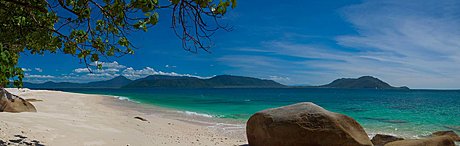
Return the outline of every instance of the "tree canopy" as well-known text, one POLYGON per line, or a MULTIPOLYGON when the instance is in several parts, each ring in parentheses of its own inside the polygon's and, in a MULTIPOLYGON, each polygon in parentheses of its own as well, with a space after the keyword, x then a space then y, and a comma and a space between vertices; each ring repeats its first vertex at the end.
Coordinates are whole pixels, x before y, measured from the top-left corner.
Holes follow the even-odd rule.
MULTIPOLYGON (((134 46, 126 35, 131 31, 146 31, 159 22, 160 10, 169 10, 172 19, 171 26, 174 32, 181 41, 184 50, 195 52, 199 50, 209 51, 211 44, 210 37, 219 29, 230 30, 228 26, 219 22, 228 9, 236 7, 236 0, 171 0, 167 1, 151 0, 0 0, 0 7, 0 88, 13 82, 15 86, 21 87, 24 76, 22 69, 17 66, 20 53, 28 51, 32 54, 38 54, 62 52, 77 57, 88 66, 92 62, 97 62, 103 57, 120 57, 126 54, 134 54, 134 46)), ((102 64, 98 64, 99 69, 102 64)))

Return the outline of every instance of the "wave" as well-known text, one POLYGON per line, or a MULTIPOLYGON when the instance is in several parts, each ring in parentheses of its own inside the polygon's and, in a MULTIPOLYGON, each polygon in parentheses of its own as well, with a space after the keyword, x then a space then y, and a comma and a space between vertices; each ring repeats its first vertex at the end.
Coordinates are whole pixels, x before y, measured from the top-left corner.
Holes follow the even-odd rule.
POLYGON ((123 101, 127 101, 137 103, 141 103, 136 101, 130 99, 130 98, 122 96, 111 96, 113 97, 123 101))
POLYGON ((245 125, 241 124, 236 124, 220 123, 216 123, 212 126, 208 126, 208 127, 213 128, 219 128, 223 130, 240 130, 245 128, 245 125))
POLYGON ((211 115, 202 113, 200 113, 189 111, 180 111, 178 112, 183 113, 187 115, 196 116, 206 117, 211 118, 215 116, 211 115))
POLYGON ((367 133, 369 138, 373 138, 376 134, 379 134, 390 135, 407 139, 418 139, 426 137, 430 135, 432 133, 430 132, 423 132, 407 131, 403 131, 395 132, 399 130, 396 128, 395 127, 395 131, 391 132, 391 131, 382 130, 370 129, 365 129, 366 133, 367 133))

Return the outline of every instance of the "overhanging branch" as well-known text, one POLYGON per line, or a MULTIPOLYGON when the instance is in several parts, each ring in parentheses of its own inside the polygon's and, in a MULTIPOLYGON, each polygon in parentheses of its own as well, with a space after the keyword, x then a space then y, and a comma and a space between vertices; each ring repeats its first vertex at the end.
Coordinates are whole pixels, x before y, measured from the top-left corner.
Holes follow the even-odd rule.
POLYGON ((44 13, 46 13, 49 11, 46 8, 32 5, 32 4, 24 2, 13 0, 4 0, 4 1, 12 3, 18 5, 28 8, 37 10, 44 13))

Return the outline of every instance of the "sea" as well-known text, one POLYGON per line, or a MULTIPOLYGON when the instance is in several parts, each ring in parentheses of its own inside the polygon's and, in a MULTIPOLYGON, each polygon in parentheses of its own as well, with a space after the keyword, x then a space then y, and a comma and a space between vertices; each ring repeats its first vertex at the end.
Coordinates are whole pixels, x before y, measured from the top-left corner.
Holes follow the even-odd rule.
POLYGON ((452 130, 460 134, 460 90, 388 90, 366 89, 337 89, 303 88, 244 88, 240 89, 230 88, 214 89, 56 89, 68 92, 109 95, 117 98, 123 100, 176 110, 191 115, 213 118, 237 120, 243 123, 254 113, 268 108, 278 107, 301 102, 312 102, 328 110, 350 116, 359 122, 370 136, 378 133, 383 134, 389 134, 407 138, 418 138, 427 136, 433 132, 443 130, 452 130))

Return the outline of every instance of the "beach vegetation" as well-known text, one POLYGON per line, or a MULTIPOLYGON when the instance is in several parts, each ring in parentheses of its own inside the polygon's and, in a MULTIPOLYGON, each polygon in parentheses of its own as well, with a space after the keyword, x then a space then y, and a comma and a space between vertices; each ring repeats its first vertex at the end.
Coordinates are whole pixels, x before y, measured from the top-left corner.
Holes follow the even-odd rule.
POLYGON ((220 22, 229 9, 235 8, 237 0, 171 0, 167 1, 151 0, 0 0, 0 7, 0 88, 13 83, 16 87, 21 87, 24 76, 23 70, 17 66, 19 57, 25 52, 42 55, 61 52, 80 59, 87 67, 94 63, 98 68, 102 68, 102 64, 96 63, 103 58, 117 58, 129 54, 134 54, 135 46, 129 38, 129 33, 135 31, 147 31, 158 24, 160 16, 171 17, 171 28, 180 40, 184 49, 193 52, 201 50, 208 52, 212 44, 210 37, 218 30, 231 30, 229 26, 220 22))

